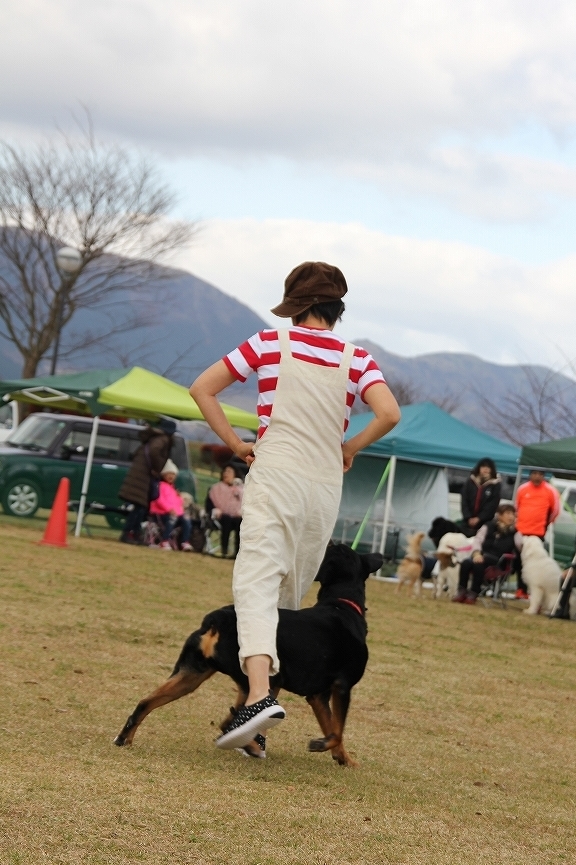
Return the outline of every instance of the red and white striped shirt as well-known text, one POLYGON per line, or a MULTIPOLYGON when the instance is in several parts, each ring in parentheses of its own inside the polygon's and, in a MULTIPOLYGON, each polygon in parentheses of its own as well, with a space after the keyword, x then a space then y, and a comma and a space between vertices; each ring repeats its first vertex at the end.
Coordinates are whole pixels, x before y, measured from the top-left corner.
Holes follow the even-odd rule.
MULTIPOLYGON (((245 381, 252 372, 256 372, 258 377, 258 394, 257 412, 260 423, 258 438, 264 433, 269 423, 277 385, 280 360, 280 347, 277 329, 260 331, 222 359, 236 380, 245 381)), ((336 367, 340 366, 345 343, 331 331, 298 325, 289 329, 291 350, 294 357, 300 360, 325 366, 336 367)), ((355 347, 349 373, 346 403, 346 414, 343 431, 347 428, 352 406, 357 394, 364 401, 364 396, 370 385, 386 381, 370 354, 360 347, 355 347)))

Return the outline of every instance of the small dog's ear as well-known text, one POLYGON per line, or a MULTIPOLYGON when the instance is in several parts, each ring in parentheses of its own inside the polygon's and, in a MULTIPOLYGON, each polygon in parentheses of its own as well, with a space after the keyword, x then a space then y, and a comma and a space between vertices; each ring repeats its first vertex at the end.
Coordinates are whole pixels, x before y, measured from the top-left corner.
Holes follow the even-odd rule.
POLYGON ((366 576, 367 577, 371 574, 376 572, 382 567, 384 559, 380 553, 373 553, 361 555, 361 558, 366 576))

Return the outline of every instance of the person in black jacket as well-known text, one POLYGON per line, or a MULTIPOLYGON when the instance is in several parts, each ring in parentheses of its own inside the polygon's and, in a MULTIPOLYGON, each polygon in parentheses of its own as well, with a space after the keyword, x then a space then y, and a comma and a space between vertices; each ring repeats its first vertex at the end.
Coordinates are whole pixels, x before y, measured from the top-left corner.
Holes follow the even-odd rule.
POLYGON ((130 466, 118 494, 120 498, 134 505, 133 510, 128 514, 120 540, 122 543, 137 544, 141 539, 141 523, 147 516, 150 499, 151 478, 160 479, 161 472, 170 454, 177 423, 170 418, 162 417, 155 426, 146 426, 138 436, 142 443, 135 453, 130 466))
POLYGON ((501 483, 498 477, 495 462, 487 456, 478 462, 463 487, 461 497, 462 516, 461 527, 463 533, 470 537, 474 536, 480 528, 494 518, 501 497, 501 483))
POLYGON ((452 602, 474 604, 479 594, 486 569, 491 566, 497 564, 502 555, 516 553, 515 540, 515 510, 512 504, 501 504, 497 510, 496 518, 482 527, 474 538, 472 556, 461 563, 458 592, 452 602), (471 590, 467 591, 470 576, 472 576, 471 590))

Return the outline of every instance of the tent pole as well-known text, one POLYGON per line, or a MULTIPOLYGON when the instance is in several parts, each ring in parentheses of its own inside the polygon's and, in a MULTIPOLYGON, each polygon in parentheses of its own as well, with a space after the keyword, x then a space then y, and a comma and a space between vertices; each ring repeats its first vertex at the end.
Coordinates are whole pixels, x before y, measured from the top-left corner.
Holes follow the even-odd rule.
MULTIPOLYGON (((371 502, 363 519, 351 545, 351 550, 356 550, 361 539, 375 503, 388 476, 390 469, 390 459, 385 467, 371 502)), ((375 534, 373 534, 372 551, 373 553, 375 550, 375 534)))
POLYGON ((75 537, 80 537, 82 525, 84 515, 85 506, 90 479, 94 453, 99 423, 99 415, 94 415, 93 425, 90 438, 86 464, 84 473, 81 493, 75 530, 75 537))
MULTIPOLYGON (((380 546, 379 551, 382 556, 384 554, 390 518, 393 491, 397 458, 393 454, 390 458, 389 464, 390 468, 387 485, 383 520, 382 527, 382 535, 380 541, 380 546)), ((380 569, 377 574, 380 575, 380 569)))
POLYGON ((515 501, 517 492, 519 487, 521 483, 523 466, 519 465, 517 473, 514 487, 513 492, 513 501, 515 501))
POLYGON ((555 533, 554 535, 554 523, 550 523, 547 530, 549 549, 549 556, 554 560, 555 533))

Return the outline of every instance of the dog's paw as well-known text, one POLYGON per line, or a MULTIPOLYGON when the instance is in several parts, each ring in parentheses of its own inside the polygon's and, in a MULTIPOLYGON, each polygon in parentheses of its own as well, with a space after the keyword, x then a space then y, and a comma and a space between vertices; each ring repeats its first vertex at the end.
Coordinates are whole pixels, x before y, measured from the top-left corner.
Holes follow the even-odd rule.
POLYGON ((330 749, 329 748, 326 738, 321 738, 319 739, 313 739, 309 741, 308 747, 308 751, 313 752, 324 752, 330 749))
POLYGON ((340 752, 332 752, 332 758, 340 765, 349 768, 356 768, 360 765, 355 761, 344 751, 340 752))

